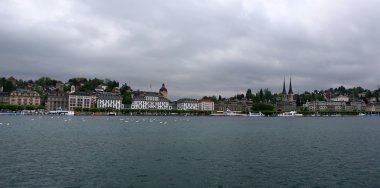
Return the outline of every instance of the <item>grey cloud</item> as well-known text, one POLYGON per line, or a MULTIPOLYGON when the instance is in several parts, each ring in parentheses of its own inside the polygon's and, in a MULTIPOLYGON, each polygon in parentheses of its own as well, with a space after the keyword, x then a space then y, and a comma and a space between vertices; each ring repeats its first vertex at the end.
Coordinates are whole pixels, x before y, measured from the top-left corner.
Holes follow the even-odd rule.
POLYGON ((340 85, 355 86, 359 85, 373 89, 379 85, 377 71, 380 67, 379 56, 380 42, 378 18, 380 14, 376 9, 380 3, 371 0, 361 1, 326 1, 311 2, 285 1, 274 4, 268 1, 234 1, 230 0, 210 1, 173 1, 169 0, 153 1, 90 1, 18 2, 6 1, 1 9, 0 26, 0 74, 6 76, 14 75, 19 78, 30 79, 46 76, 64 80, 76 76, 110 78, 131 84, 134 89, 149 89, 150 84, 157 89, 165 81, 171 97, 200 97, 204 95, 219 95, 228 96, 252 88, 255 92, 261 88, 268 88, 275 92, 280 92, 283 76, 292 75, 294 88, 298 93, 306 90, 323 89, 340 85))

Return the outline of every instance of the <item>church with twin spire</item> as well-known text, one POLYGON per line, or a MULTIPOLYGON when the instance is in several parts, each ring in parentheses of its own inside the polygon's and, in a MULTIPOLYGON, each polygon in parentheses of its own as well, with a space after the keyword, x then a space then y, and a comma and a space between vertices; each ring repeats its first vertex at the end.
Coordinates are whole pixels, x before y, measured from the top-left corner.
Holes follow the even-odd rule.
POLYGON ((286 87, 285 76, 284 78, 282 92, 280 96, 281 96, 281 100, 280 98, 276 103, 276 110, 279 111, 289 111, 296 110, 296 103, 294 100, 294 96, 293 92, 292 83, 291 77, 290 76, 289 85, 288 91, 287 93, 286 87))
POLYGON ((294 97, 293 93, 292 84, 291 78, 290 76, 289 89, 287 93, 286 91, 285 80, 285 76, 284 78, 283 85, 283 89, 281 97, 282 97, 282 101, 292 102, 294 101, 294 97))

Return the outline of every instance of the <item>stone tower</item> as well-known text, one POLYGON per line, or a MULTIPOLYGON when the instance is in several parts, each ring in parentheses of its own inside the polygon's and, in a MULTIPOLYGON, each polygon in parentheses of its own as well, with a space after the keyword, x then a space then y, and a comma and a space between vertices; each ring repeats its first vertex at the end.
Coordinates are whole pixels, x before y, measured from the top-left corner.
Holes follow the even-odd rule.
POLYGON ((160 95, 166 98, 168 97, 168 92, 166 88, 164 83, 163 82, 161 89, 160 87, 159 93, 160 95))
POLYGON ((76 89, 74 85, 72 85, 71 88, 70 93, 75 93, 76 89))

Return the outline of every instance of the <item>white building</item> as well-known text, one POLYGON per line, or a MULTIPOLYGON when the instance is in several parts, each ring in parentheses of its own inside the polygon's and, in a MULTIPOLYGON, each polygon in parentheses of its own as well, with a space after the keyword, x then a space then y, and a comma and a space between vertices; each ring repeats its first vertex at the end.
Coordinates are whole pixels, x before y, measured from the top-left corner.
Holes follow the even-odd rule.
POLYGON ((214 111, 214 102, 208 99, 201 99, 199 102, 199 110, 204 111, 214 111))
POLYGON ((97 93, 96 96, 96 100, 97 108, 110 108, 118 110, 121 109, 122 103, 122 98, 120 95, 108 92, 103 92, 101 93, 97 93))
POLYGON ((303 106, 309 109, 309 111, 362 111, 366 109, 366 104, 362 101, 349 102, 339 101, 315 101, 311 102, 305 102, 307 103, 303 106))
POLYGON ((177 110, 199 110, 199 104, 198 100, 194 99, 185 98, 183 99, 179 99, 177 102, 177 110))
POLYGON ((349 97, 340 95, 341 96, 336 97, 331 99, 331 101, 338 102, 348 102, 349 101, 349 97))
POLYGON ((81 92, 76 92, 69 95, 69 110, 74 110, 74 108, 91 108, 92 106, 92 102, 93 96, 89 94, 81 92))
POLYGON ((164 97, 157 95, 149 95, 143 96, 143 95, 141 96, 134 96, 133 99, 131 106, 131 109, 152 109, 167 110, 171 110, 171 106, 169 104, 170 101, 164 97))

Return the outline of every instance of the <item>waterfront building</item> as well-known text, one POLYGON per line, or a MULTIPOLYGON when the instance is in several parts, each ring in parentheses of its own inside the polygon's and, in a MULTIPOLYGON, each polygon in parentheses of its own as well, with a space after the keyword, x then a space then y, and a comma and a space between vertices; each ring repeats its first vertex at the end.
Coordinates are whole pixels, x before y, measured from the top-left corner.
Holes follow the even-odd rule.
POLYGON ((312 112, 321 111, 342 111, 346 109, 346 102, 340 101, 313 101, 311 102, 307 101, 304 106, 304 107, 308 108, 309 111, 314 111, 312 112))
POLYGON ((8 92, 0 92, 0 104, 9 104, 10 102, 10 93, 8 92))
POLYGON ((373 106, 374 104, 375 112, 380 112, 380 103, 374 103, 373 106))
POLYGON ((120 95, 108 92, 104 92, 100 93, 97 93, 96 96, 96 104, 97 108, 110 108, 118 110, 120 110, 122 106, 122 98, 120 95))
POLYGON ((376 110, 374 103, 370 103, 372 104, 367 105, 365 111, 371 112, 375 112, 376 110))
POLYGON ((179 99, 177 102, 177 110, 199 110, 199 104, 198 100, 194 99, 186 98, 182 98, 184 99, 179 99))
POLYGON ((372 108, 367 108, 367 105, 363 102, 365 101, 353 101, 349 102, 341 101, 315 101, 311 102, 307 101, 304 105, 304 107, 308 108, 309 111, 333 111, 337 112, 350 111, 364 111, 372 108))
POLYGON ((158 93, 153 94, 151 93, 149 94, 142 94, 137 96, 133 96, 133 100, 131 105, 131 109, 152 109, 167 110, 171 110, 170 101, 166 98, 157 94, 158 93))
POLYGON ((204 111, 214 111, 214 102, 208 99, 202 99, 200 100, 199 101, 199 110, 204 111))
POLYGON ((367 106, 364 101, 351 101, 349 104, 350 109, 347 108, 349 106, 347 105, 346 104, 346 111, 364 111, 366 110, 366 106, 367 106))
POLYGON ((28 90, 22 89, 18 89, 10 93, 10 104, 13 105, 20 105, 27 106, 25 105, 32 106, 40 106, 41 104, 41 99, 39 94, 35 91, 28 90))
POLYGON ((250 111, 253 105, 253 102, 249 100, 243 100, 231 99, 233 100, 228 99, 226 100, 214 102, 214 110, 217 111, 222 111, 224 112, 228 110, 239 113, 242 112, 246 112, 250 111))
POLYGON ((56 91, 54 92, 49 92, 47 96, 47 100, 45 104, 45 109, 48 111, 57 110, 61 109, 62 110, 68 110, 69 108, 69 96, 67 93, 60 91, 56 91))
POLYGON ((94 96, 88 93, 82 92, 76 92, 69 95, 69 110, 74 110, 74 108, 92 108, 93 106, 93 104, 94 96))

